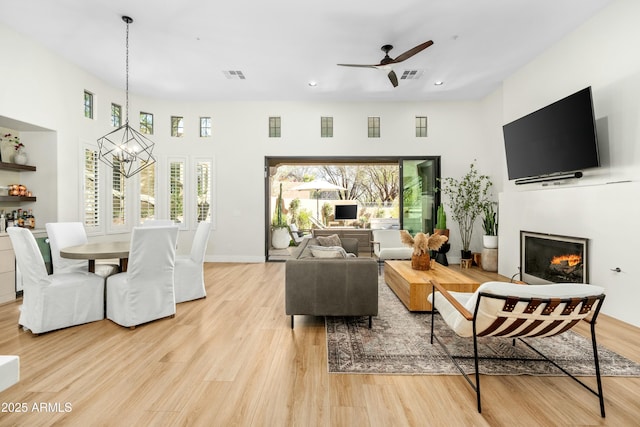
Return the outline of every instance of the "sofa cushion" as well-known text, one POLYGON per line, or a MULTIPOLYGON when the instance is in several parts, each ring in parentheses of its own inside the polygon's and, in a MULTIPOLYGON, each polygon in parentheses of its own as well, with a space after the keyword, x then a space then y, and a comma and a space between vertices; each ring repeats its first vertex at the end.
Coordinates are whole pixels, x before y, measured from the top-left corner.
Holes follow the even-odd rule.
POLYGON ((345 250, 340 246, 308 246, 313 256, 317 258, 346 258, 347 254, 345 250))
POLYGON ((342 246, 341 240, 337 234, 332 234, 334 235, 324 236, 318 236, 317 239, 321 246, 328 246, 333 247, 342 246))
POLYGON ((310 236, 305 236, 300 244, 292 250, 292 257, 295 259, 311 258, 312 256, 309 246, 320 245, 317 239, 310 236))

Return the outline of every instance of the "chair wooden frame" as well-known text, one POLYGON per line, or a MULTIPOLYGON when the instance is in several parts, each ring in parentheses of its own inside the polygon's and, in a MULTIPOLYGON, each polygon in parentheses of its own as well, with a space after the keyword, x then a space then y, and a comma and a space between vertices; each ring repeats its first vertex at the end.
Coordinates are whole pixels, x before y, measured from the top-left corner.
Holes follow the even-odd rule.
POLYGON ((512 345, 516 344, 516 338, 541 356, 544 359, 524 359, 502 358, 504 360, 544 360, 552 364, 592 393, 597 396, 599 400, 601 417, 605 417, 605 409, 595 331, 596 320, 605 296, 604 294, 575 298, 529 298, 506 296, 479 292, 473 314, 468 310, 435 280, 430 280, 433 286, 431 299, 435 302, 436 291, 440 293, 464 318, 472 323, 473 332, 475 384, 458 363, 456 359, 469 357, 452 355, 434 333, 435 305, 431 313, 431 328, 430 343, 435 338, 476 393, 478 412, 481 413, 480 376, 479 371, 479 359, 501 359, 499 358, 482 358, 478 356, 478 349, 477 338, 485 336, 507 337, 512 339, 512 345), (577 324, 580 319, 590 324, 591 337, 596 375, 597 391, 570 373, 530 344, 523 340, 524 337, 547 336, 554 336, 565 332, 577 324), (502 312, 505 316, 500 316, 490 325, 481 331, 477 331, 477 320, 482 298, 505 300, 502 312), (570 321, 557 330, 566 320, 556 320, 548 321, 540 318, 541 314, 533 314, 534 311, 540 312, 542 306, 542 316, 553 313, 570 321), (518 302, 526 303, 524 310, 516 311, 518 302), (513 323, 510 326, 501 330, 500 327, 508 321, 513 323), (540 330, 540 324, 549 323, 544 329, 540 330), (557 307, 562 307, 562 312, 554 313, 557 307))

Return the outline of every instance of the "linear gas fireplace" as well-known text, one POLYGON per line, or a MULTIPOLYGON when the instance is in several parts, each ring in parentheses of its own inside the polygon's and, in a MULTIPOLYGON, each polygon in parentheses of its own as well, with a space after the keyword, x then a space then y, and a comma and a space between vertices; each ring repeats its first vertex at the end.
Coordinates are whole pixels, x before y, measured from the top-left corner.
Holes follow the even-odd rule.
POLYGON ((588 283, 588 239, 531 232, 521 230, 520 234, 521 248, 520 252, 521 276, 523 281, 530 284, 561 283, 588 283))

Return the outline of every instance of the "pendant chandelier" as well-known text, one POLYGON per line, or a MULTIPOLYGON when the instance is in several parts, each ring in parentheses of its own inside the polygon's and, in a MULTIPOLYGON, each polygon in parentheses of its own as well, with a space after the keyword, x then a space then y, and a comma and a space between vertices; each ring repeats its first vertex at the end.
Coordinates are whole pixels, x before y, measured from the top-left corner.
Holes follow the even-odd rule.
POLYGON ((99 150, 99 159, 111 167, 114 172, 118 172, 125 177, 129 178, 157 161, 152 154, 155 145, 152 141, 142 134, 129 126, 129 26, 134 20, 127 16, 122 16, 122 20, 126 23, 126 90, 125 123, 115 130, 97 139, 99 150))

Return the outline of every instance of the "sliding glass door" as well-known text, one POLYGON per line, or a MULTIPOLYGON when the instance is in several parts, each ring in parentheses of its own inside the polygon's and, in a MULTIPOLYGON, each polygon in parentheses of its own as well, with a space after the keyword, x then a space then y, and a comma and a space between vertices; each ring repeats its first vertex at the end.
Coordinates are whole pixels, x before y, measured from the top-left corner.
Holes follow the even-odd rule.
POLYGON ((438 185, 437 178, 439 178, 439 157, 417 159, 400 159, 402 198, 402 227, 413 235, 418 232, 432 233, 435 226, 437 207, 440 196, 436 191, 438 185))

